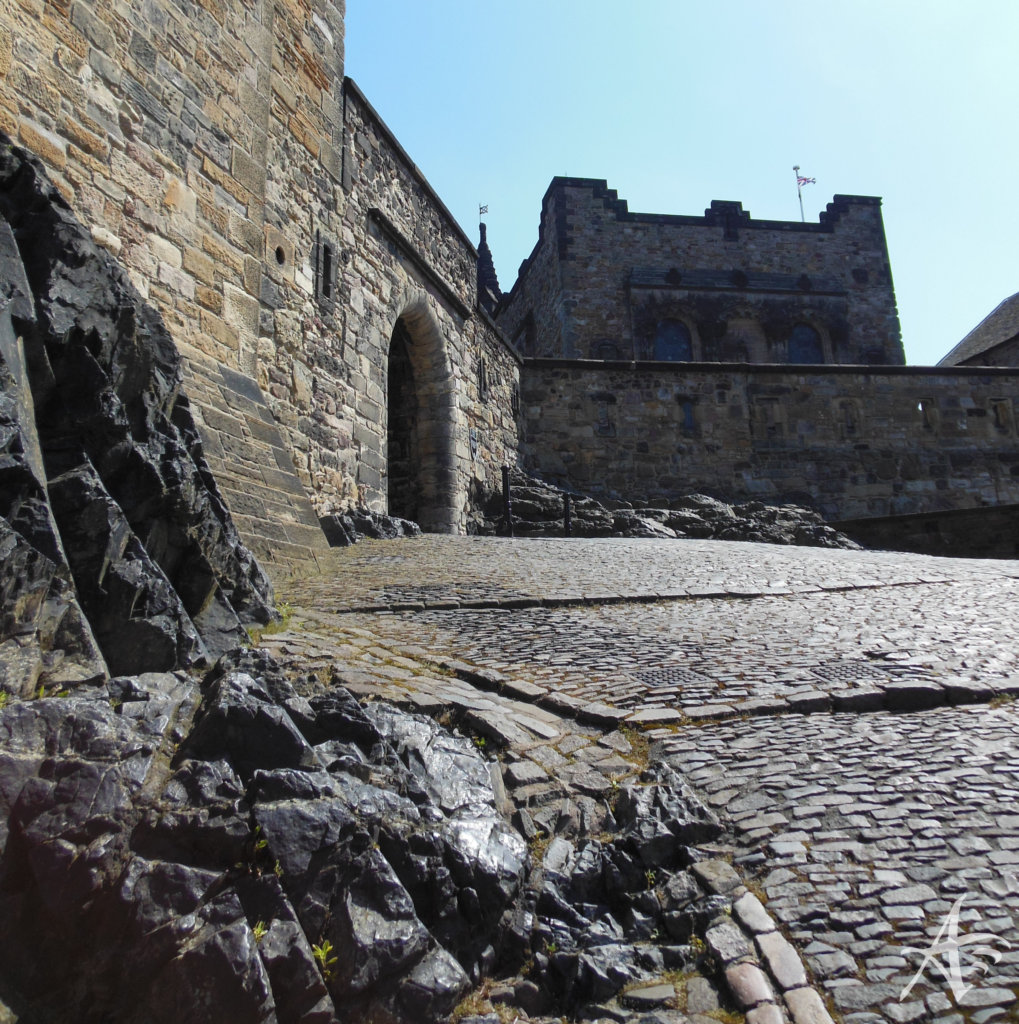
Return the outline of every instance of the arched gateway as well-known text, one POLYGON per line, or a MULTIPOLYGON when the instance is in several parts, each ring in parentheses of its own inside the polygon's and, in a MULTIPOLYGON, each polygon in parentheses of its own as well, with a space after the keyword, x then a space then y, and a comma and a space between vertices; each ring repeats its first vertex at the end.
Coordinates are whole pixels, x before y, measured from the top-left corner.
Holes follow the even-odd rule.
POLYGON ((407 306, 396 322, 390 338, 387 379, 387 500, 389 514, 415 520, 428 532, 456 532, 458 525, 455 462, 455 400, 452 371, 445 343, 437 321, 423 299, 407 306))

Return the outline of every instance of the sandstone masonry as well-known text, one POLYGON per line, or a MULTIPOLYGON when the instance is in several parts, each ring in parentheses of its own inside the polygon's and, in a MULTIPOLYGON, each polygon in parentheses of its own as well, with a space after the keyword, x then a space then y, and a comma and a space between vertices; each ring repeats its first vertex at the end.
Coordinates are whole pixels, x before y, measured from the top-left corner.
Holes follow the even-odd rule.
POLYGON ((343 77, 344 2, 160 3, 102 5, 5 0, 5 26, 0 32, 0 130, 43 159, 56 183, 98 242, 117 256, 143 295, 159 309, 189 365, 189 390, 215 466, 246 535, 260 555, 286 562, 325 545, 314 517, 361 503, 382 511, 389 504, 387 403, 390 347, 398 321, 410 356, 401 363, 399 387, 413 409, 397 427, 418 469, 412 482, 423 525, 440 531, 464 528, 471 491, 494 486, 501 463, 515 461, 516 429, 511 403, 518 381, 518 359, 476 301, 476 250, 353 83, 343 77))

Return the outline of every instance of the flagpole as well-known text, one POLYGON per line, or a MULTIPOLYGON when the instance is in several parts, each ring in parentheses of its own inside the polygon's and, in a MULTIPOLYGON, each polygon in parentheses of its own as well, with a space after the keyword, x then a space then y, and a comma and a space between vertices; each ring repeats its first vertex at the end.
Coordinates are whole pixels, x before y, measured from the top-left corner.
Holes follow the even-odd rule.
POLYGON ((800 177, 799 173, 800 169, 799 165, 795 165, 793 168, 797 183, 797 191, 801 215, 801 222, 805 222, 805 217, 802 196, 802 188, 800 184, 800 177))

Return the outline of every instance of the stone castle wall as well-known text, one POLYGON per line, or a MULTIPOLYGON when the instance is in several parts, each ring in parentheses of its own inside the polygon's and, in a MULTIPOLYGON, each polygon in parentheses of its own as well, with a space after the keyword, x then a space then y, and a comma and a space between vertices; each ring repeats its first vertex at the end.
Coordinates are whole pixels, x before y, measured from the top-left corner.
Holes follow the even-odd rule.
POLYGON ((656 324, 673 318, 689 328, 695 361, 786 362, 789 335, 796 323, 806 323, 819 333, 826 363, 902 364, 904 360, 879 202, 875 197, 837 196, 817 223, 754 221, 739 203, 713 202, 703 217, 631 213, 602 180, 556 178, 543 199, 540 240, 497 318, 511 337, 518 337, 528 318, 534 319, 534 346, 524 349, 526 355, 584 358, 650 359, 656 324), (560 288, 552 293, 547 286, 553 261, 560 288))
POLYGON ((326 546, 306 493, 311 481, 309 459, 267 406, 268 374, 259 364, 260 339, 272 335, 273 313, 265 300, 283 281, 309 279, 308 223, 330 218, 338 179, 344 18, 343 0, 164 3, 160 0, 106 4, 8 0, 11 15, 0 34, 0 58, 0 128, 41 160, 79 218, 119 261, 143 296, 157 308, 187 361, 187 386, 211 464, 244 538, 262 558, 277 553, 284 564, 326 546))
MULTIPOLYGON (((353 83, 343 80, 344 2, 336 0, 102 4, 7 0, 11 15, 0 28, 0 129, 41 159, 78 216, 123 264, 141 293, 158 308, 188 362, 197 415, 230 504, 244 507, 249 529, 303 489, 320 515, 360 502, 381 511, 387 506, 387 360, 395 323, 403 317, 416 341, 414 379, 422 412, 424 489, 432 502, 427 525, 437 529, 462 529, 472 487, 496 482, 499 464, 515 459, 514 402, 519 360, 476 304, 475 249, 353 83)), ((290 512, 293 542, 315 544, 315 519, 304 506, 290 512)))
POLYGON ((243 4, 150 2, 109 5, 13 0, 11 21, 0 42, 8 57, 0 63, 0 128, 42 159, 54 181, 99 242, 117 256, 143 294, 159 308, 179 344, 190 345, 235 368, 254 369, 263 279, 272 277, 277 239, 267 237, 267 228, 284 228, 283 245, 306 261, 306 235, 297 221, 325 216, 324 209, 307 209, 308 200, 329 206, 329 189, 301 194, 293 184, 312 158, 318 171, 339 158, 321 160, 338 140, 343 57, 343 4, 317 0, 313 8, 259 0, 243 4), (289 187, 281 187, 270 169, 289 166, 289 187))
POLYGON ((347 147, 344 154, 344 207, 336 304, 345 319, 342 365, 347 368, 348 404, 354 407, 353 436, 360 452, 359 485, 366 490, 369 505, 383 496, 386 379, 390 341, 399 320, 410 334, 410 359, 418 399, 424 495, 428 509, 421 524, 431 529, 462 529, 472 486, 495 487, 501 465, 515 462, 517 426, 513 410, 518 392, 520 360, 478 304, 476 281, 477 251, 362 94, 348 80, 345 101, 347 147))
POLYGON ((496 312, 498 323, 525 356, 575 358, 578 354, 573 343, 569 317, 564 315, 562 250, 557 241, 561 227, 555 222, 560 208, 551 201, 551 190, 542 203, 538 242, 530 255, 520 266, 518 276, 511 291, 505 295, 496 312))
POLYGON ((1014 371, 999 370, 718 365, 638 364, 534 359, 525 365, 523 459, 532 472, 584 492, 633 500, 666 499, 699 490, 732 499, 798 503, 815 507, 832 520, 1019 502, 1019 449, 1015 427, 1019 419, 1019 379, 1014 371))
POLYGON ((543 201, 538 244, 493 322, 478 303, 475 248, 355 84, 343 77, 343 0, 265 0, 91 4, 7 0, 0 35, 0 129, 41 158, 69 203, 162 315, 187 361, 186 384, 212 465, 245 538, 261 557, 295 561, 325 543, 316 517, 358 504, 413 512, 428 530, 464 530, 473 497, 498 486, 500 465, 516 463, 521 435, 528 467, 579 490, 649 499, 699 489, 735 498, 802 501, 840 519, 1017 501, 1015 378, 997 371, 904 369, 878 199, 838 196, 816 225, 751 220, 738 203, 714 203, 702 218, 632 214, 603 181, 555 178, 543 201), (652 333, 664 319, 688 325, 695 362, 648 362, 652 333), (797 322, 817 328, 825 362, 887 365, 786 367, 788 333, 797 322), (389 492, 399 462, 400 492, 389 492))

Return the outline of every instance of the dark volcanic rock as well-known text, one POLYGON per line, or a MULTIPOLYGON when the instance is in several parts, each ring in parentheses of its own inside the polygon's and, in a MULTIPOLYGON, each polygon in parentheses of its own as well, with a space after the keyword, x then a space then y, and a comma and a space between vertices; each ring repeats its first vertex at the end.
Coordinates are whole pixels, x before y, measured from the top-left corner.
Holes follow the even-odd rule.
POLYGON ((533 966, 530 977, 541 990, 553 996, 561 1009, 569 1011, 612 998, 631 981, 652 979, 663 964, 662 955, 649 943, 662 934, 684 941, 703 933, 709 921, 723 909, 726 899, 706 896, 696 879, 685 870, 695 859, 690 845, 715 840, 721 832, 719 823, 669 767, 657 763, 621 789, 614 810, 618 832, 610 841, 587 840, 576 847, 561 838, 551 840, 542 864, 542 886, 534 907, 536 922, 532 935, 533 966))
POLYGON ((119 507, 110 497, 88 459, 81 464, 49 482, 49 492, 80 599, 112 673, 124 674, 185 668, 205 660, 205 646, 174 588, 151 559, 119 507))
POLYGON ((26 697, 38 688, 57 689, 100 680, 106 675, 106 667, 91 629, 78 603, 68 567, 49 558, 5 521, 0 520, 0 563, 5 568, 0 583, 0 691, 26 697))
POLYGON ((91 628, 79 604, 57 526, 48 502, 43 454, 35 427, 34 406, 22 345, 10 318, 15 313, 23 324, 34 320, 29 289, 10 227, 0 220, 0 517, 0 564, 5 568, 0 581, 0 691, 25 696, 36 691, 38 686, 58 688, 101 679, 107 671, 91 628))
POLYGON ((377 539, 394 539, 421 536, 421 527, 412 521, 375 512, 365 509, 353 509, 346 513, 329 515, 320 517, 319 523, 331 547, 347 547, 366 537, 377 539))
POLYGON ((501 920, 520 892, 528 848, 498 815, 487 765, 468 740, 451 736, 431 721, 378 705, 365 712, 344 693, 335 701, 304 702, 266 656, 247 651, 223 660, 199 686, 182 672, 117 678, 87 695, 19 701, 0 709, 0 805, 4 850, 0 865, 0 978, 5 1000, 26 1019, 146 1021, 257 1020, 328 1022, 341 1013, 423 1022, 447 1016, 499 939, 501 920), (364 777, 327 767, 283 706, 288 702, 305 709, 306 727, 334 751, 346 748, 364 777))
POLYGON ((265 623, 274 617, 271 587, 256 561, 240 542, 202 454, 200 441, 181 387, 180 356, 156 311, 142 300, 123 271, 91 239, 35 161, 3 137, 0 141, 0 326, 0 512, 15 535, 0 539, 28 571, 20 589, 5 580, 13 614, 4 618, 0 640, 14 655, 1 683, 8 692, 26 693, 38 682, 64 685, 101 677, 104 657, 114 673, 181 668, 246 640, 242 623, 265 623), (63 650, 61 665, 50 654, 63 650), (18 653, 7 642, 17 637, 18 653))
POLYGON ((188 756, 211 760, 224 759, 246 780, 257 770, 290 767, 312 770, 322 767, 314 751, 287 713, 251 675, 233 670, 217 679, 208 688, 194 728, 181 751, 188 756))
MULTIPOLYGON (((859 545, 825 523, 815 511, 790 505, 768 506, 758 502, 731 505, 706 495, 692 494, 670 501, 667 507, 633 507, 627 502, 605 500, 604 504, 590 497, 569 492, 515 470, 510 474, 514 534, 520 536, 564 536, 564 498, 569 495, 571 508, 571 536, 606 536, 668 539, 690 537, 858 549, 859 545)), ((486 534, 506 533, 501 494, 476 495, 468 521, 471 532, 486 534)))

